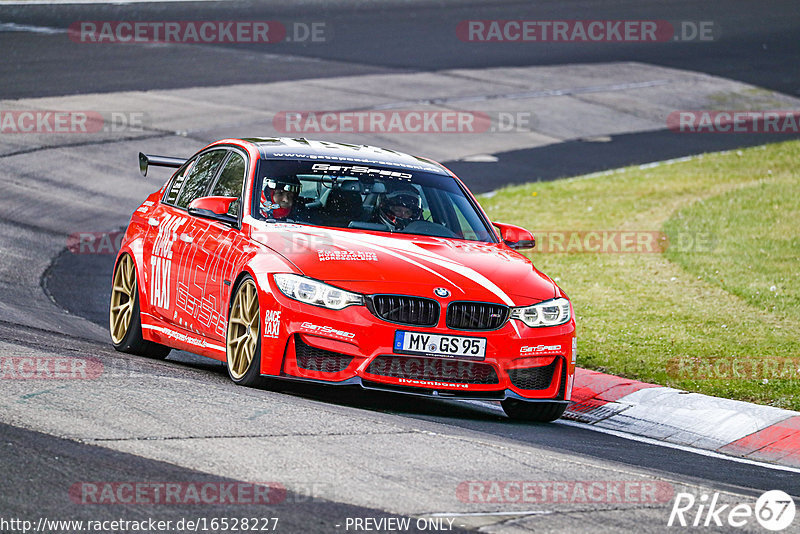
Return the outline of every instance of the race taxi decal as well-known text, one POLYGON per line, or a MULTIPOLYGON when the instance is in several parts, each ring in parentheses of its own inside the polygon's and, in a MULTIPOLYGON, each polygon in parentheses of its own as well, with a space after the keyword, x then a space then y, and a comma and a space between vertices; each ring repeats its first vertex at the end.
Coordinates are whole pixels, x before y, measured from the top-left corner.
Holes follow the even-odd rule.
POLYGON ((264 333, 264 337, 279 338, 281 311, 277 310, 265 310, 264 333))
POLYGON ((181 226, 186 222, 188 218, 175 215, 167 215, 161 222, 158 229, 158 233, 155 239, 151 259, 151 275, 150 282, 151 304, 168 310, 170 306, 170 275, 172 267, 173 249, 174 244, 177 239, 177 233, 181 226))

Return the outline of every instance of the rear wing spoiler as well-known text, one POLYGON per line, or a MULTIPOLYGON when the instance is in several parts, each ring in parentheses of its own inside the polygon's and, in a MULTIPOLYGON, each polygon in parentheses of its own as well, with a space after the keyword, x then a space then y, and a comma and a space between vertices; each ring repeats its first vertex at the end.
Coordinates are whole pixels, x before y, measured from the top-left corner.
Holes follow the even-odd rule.
POLYGON ((140 152, 139 155, 139 169, 143 176, 147 177, 147 171, 149 166, 157 166, 175 168, 181 167, 187 160, 182 158, 152 155, 147 155, 140 152))

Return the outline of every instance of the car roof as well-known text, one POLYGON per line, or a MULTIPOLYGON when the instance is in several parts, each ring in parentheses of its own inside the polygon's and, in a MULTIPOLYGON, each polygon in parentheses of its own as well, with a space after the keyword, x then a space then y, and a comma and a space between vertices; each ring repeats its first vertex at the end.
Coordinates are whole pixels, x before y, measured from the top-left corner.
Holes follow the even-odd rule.
POLYGON ((378 165, 430 172, 450 176, 449 172, 441 165, 431 160, 388 149, 373 146, 338 143, 334 142, 313 140, 302 138, 270 137, 261 138, 245 138, 241 140, 256 145, 263 159, 304 159, 329 162, 378 165))

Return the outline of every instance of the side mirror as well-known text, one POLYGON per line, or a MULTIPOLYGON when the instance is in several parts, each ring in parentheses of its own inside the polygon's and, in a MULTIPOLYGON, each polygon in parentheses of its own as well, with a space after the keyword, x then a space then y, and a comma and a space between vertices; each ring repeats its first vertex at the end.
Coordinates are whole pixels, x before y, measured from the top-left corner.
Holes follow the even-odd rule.
POLYGON ((238 201, 238 197, 208 196, 210 197, 201 197, 194 200, 189 204, 188 211, 190 215, 216 220, 227 224, 234 225, 238 224, 238 218, 229 214, 228 213, 233 202, 238 201))
POLYGON ((532 233, 525 229, 518 226, 507 224, 494 222, 493 224, 500 232, 500 237, 506 245, 513 249, 531 249, 535 247, 535 238, 532 233))

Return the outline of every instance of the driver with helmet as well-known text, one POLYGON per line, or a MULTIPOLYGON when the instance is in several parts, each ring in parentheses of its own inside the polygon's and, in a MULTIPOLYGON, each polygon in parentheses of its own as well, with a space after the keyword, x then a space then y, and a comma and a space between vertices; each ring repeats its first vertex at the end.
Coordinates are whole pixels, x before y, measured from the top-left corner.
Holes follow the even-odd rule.
POLYGON ((408 187, 410 188, 397 190, 384 194, 380 200, 378 206, 378 219, 385 224, 393 231, 401 231, 411 223, 422 219, 422 200, 418 191, 412 187, 408 187))
POLYGON ((301 189, 301 185, 299 179, 293 175, 278 177, 267 177, 264 179, 260 205, 261 215, 269 219, 286 219, 293 211, 297 212, 296 202, 301 189))

